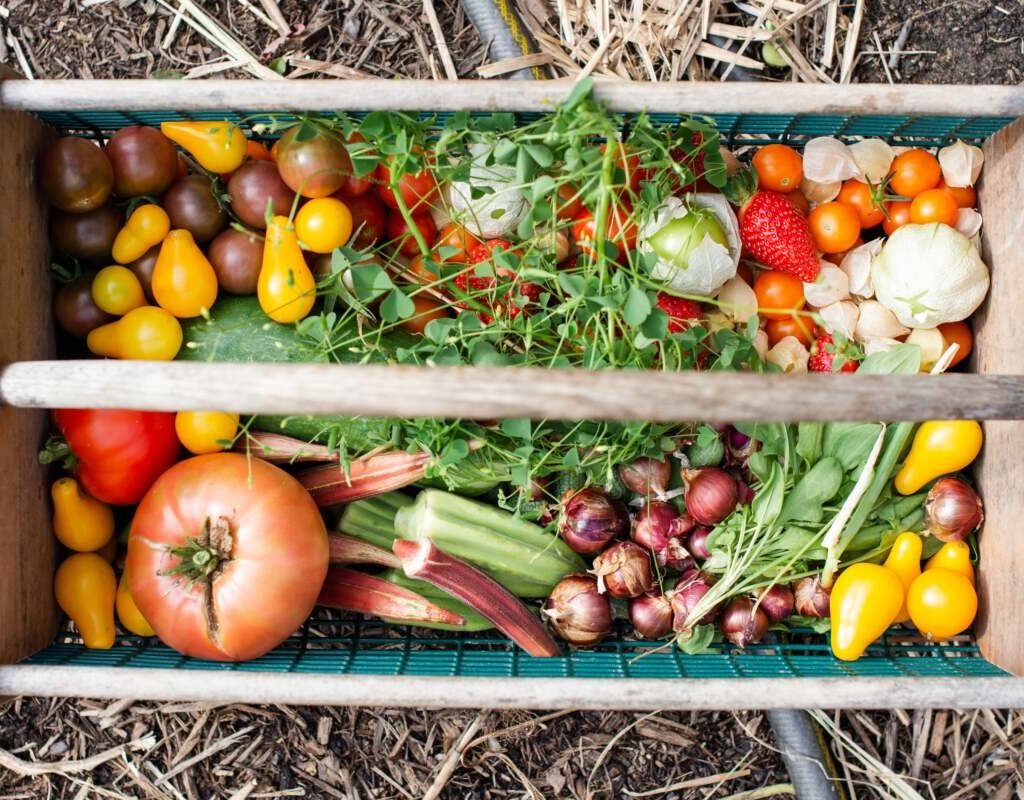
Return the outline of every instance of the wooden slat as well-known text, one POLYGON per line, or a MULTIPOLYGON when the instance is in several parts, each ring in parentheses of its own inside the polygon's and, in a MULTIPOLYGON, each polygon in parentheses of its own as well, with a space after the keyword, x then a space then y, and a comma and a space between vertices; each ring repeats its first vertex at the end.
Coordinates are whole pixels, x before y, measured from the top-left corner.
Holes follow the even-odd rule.
POLYGON ((725 372, 668 373, 632 370, 552 370, 540 368, 443 368, 306 364, 172 363, 88 360, 10 363, 0 374, 0 401, 24 407, 115 407, 166 410, 225 408, 244 413, 301 413, 417 417, 594 419, 672 421, 697 419, 711 421, 919 420, 937 418, 1024 419, 1024 376, 952 374, 943 376, 771 375, 725 372))
MULTIPOLYGON (((109 81, 61 80, 13 81, 0 84, 0 106, 37 111, 126 110, 210 110, 225 109, 293 111, 368 110, 549 110, 571 92, 573 81, 461 81, 373 80, 336 82, 327 80, 270 82, 216 79, 199 81, 116 80, 109 81)), ((689 113, 852 114, 941 114, 963 116, 1018 116, 1024 114, 1024 86, 973 86, 856 84, 839 91, 830 85, 698 82, 635 83, 623 81, 598 81, 596 93, 615 110, 689 113)))
POLYGON ((137 668, 123 670, 93 667, 21 665, 0 667, 0 695, 67 696, 151 700, 266 703, 305 705, 369 705, 394 707, 447 708, 613 709, 646 710, 653 708, 680 710, 802 708, 887 708, 898 702, 900 708, 943 708, 1024 707, 1024 678, 888 677, 697 679, 482 678, 305 674, 250 671, 205 671, 201 674, 189 670, 137 668))
MULTIPOLYGON (((1018 675, 1024 674, 1024 625, 1019 608, 1021 579, 1024 575, 1024 539, 1021 528, 1024 517, 1024 422, 990 422, 985 425, 986 441, 978 476, 987 516, 980 542, 980 616, 976 627, 982 651, 990 661, 1018 675)), ((975 318, 976 332, 974 367, 980 373, 1024 374, 1024 350, 1020 344, 1021 316, 1024 312, 1024 217, 1016 200, 1024 191, 1024 120, 1020 120, 994 135, 985 146, 985 161, 979 195, 985 221, 982 231, 985 256, 991 268, 991 287, 986 304, 975 318)))
MULTIPOLYGON (((0 505, 4 510, 0 531, 0 664, 18 660, 49 644, 56 630, 57 614, 51 590, 56 546, 50 523, 50 499, 44 471, 35 456, 46 435, 49 421, 45 412, 0 407, 0 505)), ((54 354, 54 326, 50 309, 51 281, 44 206, 35 189, 35 159, 54 135, 34 117, 23 112, 0 111, 0 139, 4 144, 3 166, 0 170, 0 196, 6 199, 5 210, 0 216, 0 273, 3 277, 3 288, 0 292, 0 363, 22 359, 52 358, 54 354)))

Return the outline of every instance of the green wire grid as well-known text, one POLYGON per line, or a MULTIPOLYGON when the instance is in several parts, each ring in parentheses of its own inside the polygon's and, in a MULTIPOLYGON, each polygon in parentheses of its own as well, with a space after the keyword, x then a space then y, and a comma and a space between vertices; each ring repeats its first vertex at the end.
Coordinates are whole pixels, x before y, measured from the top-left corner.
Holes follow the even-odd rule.
MULTIPOLYGON (((857 662, 847 663, 834 658, 824 637, 804 633, 779 643, 754 645, 742 651, 725 644, 716 652, 690 656, 662 643, 633 641, 620 633, 593 650, 564 650, 555 658, 531 658, 499 635, 437 635, 412 628, 384 628, 378 624, 356 620, 340 621, 313 616, 302 631, 265 656, 242 664, 224 664, 185 657, 153 639, 124 636, 110 650, 88 650, 74 634, 62 633, 53 644, 26 660, 30 664, 304 673, 444 676, 676 678, 998 676, 1006 673, 983 659, 974 644, 928 645, 906 643, 897 630, 889 633, 857 662)), ((784 142, 797 145, 815 136, 831 135, 843 139, 878 136, 894 144, 939 148, 956 139, 978 144, 1014 119, 1010 117, 876 115, 710 115, 727 145, 784 142)), ((116 111, 44 112, 39 117, 64 132, 104 139, 120 127, 138 124, 157 126, 162 121, 180 119, 209 120, 228 119, 246 127, 271 121, 271 114, 223 110, 204 112, 130 112, 116 111)), ((655 121, 671 125, 681 120, 678 114, 651 114, 655 121)), ((535 120, 536 113, 517 114, 521 123, 535 120)), ((274 115, 275 120, 295 119, 289 114, 274 115)), ((438 114, 442 123, 450 114, 438 114)))

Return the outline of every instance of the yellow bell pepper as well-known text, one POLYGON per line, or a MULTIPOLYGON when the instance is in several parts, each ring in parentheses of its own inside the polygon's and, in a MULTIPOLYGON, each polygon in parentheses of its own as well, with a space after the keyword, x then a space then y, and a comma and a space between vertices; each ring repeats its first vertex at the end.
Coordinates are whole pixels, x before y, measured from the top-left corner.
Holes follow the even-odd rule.
POLYGON ((139 206, 131 215, 124 226, 115 237, 112 247, 113 258, 120 264, 128 264, 140 258, 151 248, 163 241, 170 231, 170 222, 168 214, 159 206, 148 203, 139 206))
POLYGON ((975 583, 975 572, 971 559, 969 545, 964 541, 955 541, 946 543, 926 562, 925 571, 936 569, 946 569, 964 576, 973 584, 975 583))
MULTIPOLYGON (((920 563, 923 549, 923 541, 921 536, 915 533, 907 531, 900 534, 896 539, 884 563, 885 567, 896 573, 900 580, 906 593, 913 582, 921 573, 920 563)), ((910 619, 904 602, 894 622, 904 622, 910 619)))
POLYGON ((922 423, 915 434, 909 454, 895 478, 895 488, 903 495, 913 494, 932 479, 966 468, 977 456, 982 448, 983 436, 980 424, 972 420, 950 420, 946 421, 929 421, 922 423))
POLYGON ((261 309, 273 320, 280 323, 291 323, 303 319, 312 310, 316 296, 316 281, 306 262, 299 244, 294 226, 288 218, 283 216, 274 216, 267 228, 261 270, 258 278, 257 293, 261 309))
POLYGON ((883 566, 869 563, 858 563, 850 566, 840 574, 833 587, 830 598, 831 646, 834 654, 839 660, 854 661, 861 657, 867 647, 886 631, 894 622, 904 603, 905 591, 897 573, 883 566))
POLYGON ((241 129, 233 123, 226 121, 170 121, 161 123, 161 132, 169 139, 177 144, 190 154, 204 169, 216 173, 230 173, 242 165, 247 153, 247 141, 241 129))

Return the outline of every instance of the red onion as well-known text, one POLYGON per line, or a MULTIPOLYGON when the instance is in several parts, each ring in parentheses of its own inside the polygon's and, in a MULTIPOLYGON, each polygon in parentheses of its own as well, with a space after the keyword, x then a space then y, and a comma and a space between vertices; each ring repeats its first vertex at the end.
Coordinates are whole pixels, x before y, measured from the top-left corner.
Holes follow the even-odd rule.
POLYGON ((642 456, 631 464, 619 466, 619 475, 622 482, 629 490, 639 495, 659 497, 664 496, 670 476, 670 464, 666 461, 642 456))
POLYGON ((565 577, 556 585, 543 606, 542 612, 556 634, 569 643, 580 646, 594 646, 611 633, 613 625, 613 611, 610 599, 599 593, 596 579, 590 575, 574 574, 565 577))
POLYGON ((753 452, 755 452, 758 446, 757 441, 734 429, 729 432, 726 440, 728 453, 731 461, 744 464, 753 452))
POLYGON ((709 467, 697 470, 683 470, 682 477, 686 484, 685 502, 688 513, 698 524, 712 526, 724 519, 735 510, 739 501, 739 495, 736 479, 726 471, 716 467, 709 467))
POLYGON ((713 578, 704 572, 693 570, 680 578, 669 594, 674 617, 673 624, 674 630, 680 632, 689 629, 712 616, 714 612, 708 612, 697 619, 689 620, 694 608, 700 600, 710 589, 714 582, 713 578))
POLYGON ((687 549, 693 557, 702 560, 707 558, 711 555, 707 545, 707 540, 712 530, 705 526, 699 526, 692 530, 686 542, 687 549))
POLYGON ((549 498, 548 490, 550 483, 550 479, 546 477, 532 477, 529 484, 528 490, 528 494, 531 501, 538 502, 544 501, 549 498))
POLYGON ((597 577, 598 590, 620 599, 636 597, 650 590, 655 585, 649 554, 640 546, 633 541, 616 541, 594 559, 593 570, 597 577))
POLYGON ((761 591, 758 602, 759 608, 764 611, 770 622, 777 623, 781 622, 793 614, 795 606, 795 600, 793 592, 789 587, 782 584, 774 584, 761 591))
POLYGON ((928 492, 924 504, 926 531, 943 542, 961 541, 980 527, 984 519, 984 513, 981 499, 971 487, 958 478, 946 477, 937 481, 928 492))
POLYGON ((797 615, 822 618, 830 616, 830 599, 831 589, 823 587, 819 576, 810 576, 802 578, 795 582, 793 589, 795 597, 795 608, 797 615))
POLYGON ((658 592, 651 592, 629 600, 629 616, 636 632, 641 637, 647 639, 658 639, 663 637, 672 630, 673 614, 671 602, 665 594, 658 592))
POLYGON ((736 646, 742 648, 749 644, 757 643, 763 638, 767 631, 769 623, 768 617, 761 608, 755 608, 754 601, 747 597, 734 597, 723 611, 720 621, 720 626, 726 638, 736 646))
POLYGON ((751 505, 755 497, 755 493, 751 487, 745 482, 743 480, 736 478, 738 501, 740 505, 751 505))
POLYGON ((694 566, 692 559, 682 540, 688 530, 694 525, 688 515, 679 516, 674 507, 664 502, 653 500, 645 503, 634 519, 631 535, 635 542, 654 553, 657 562, 660 566, 683 572, 694 566))
POLYGON ((585 488, 576 491, 570 490, 562 497, 562 511, 559 526, 559 533, 572 550, 582 554, 593 554, 601 551, 612 540, 620 536, 625 532, 628 521, 628 514, 622 504, 615 501, 599 490, 592 488, 585 488))

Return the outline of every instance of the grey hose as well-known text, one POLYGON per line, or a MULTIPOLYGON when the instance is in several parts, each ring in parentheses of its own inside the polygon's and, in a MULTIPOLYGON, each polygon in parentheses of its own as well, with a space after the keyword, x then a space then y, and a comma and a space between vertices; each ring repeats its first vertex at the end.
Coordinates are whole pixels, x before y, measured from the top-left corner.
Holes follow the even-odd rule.
POLYGON ((801 800, 840 800, 845 796, 838 787, 838 779, 833 777, 836 767, 825 753, 811 718, 804 710, 780 709, 767 712, 777 745, 780 749, 797 798, 801 800))
MULTIPOLYGON (((482 41, 489 44, 489 53, 492 60, 498 61, 522 56, 526 51, 516 37, 494 0, 462 0, 462 5, 469 19, 476 29, 482 41)), ((531 80, 535 77, 529 68, 524 68, 501 77, 522 80, 531 80)), ((525 43, 526 34, 521 25, 513 16, 512 23, 519 31, 521 41, 525 43)), ((515 15, 514 11, 509 6, 506 11, 510 15, 515 15)))

